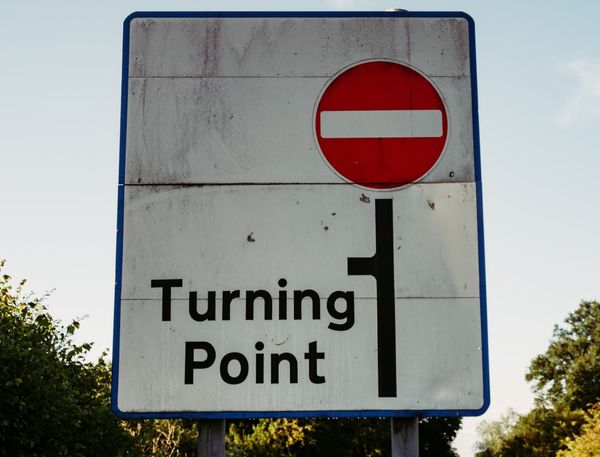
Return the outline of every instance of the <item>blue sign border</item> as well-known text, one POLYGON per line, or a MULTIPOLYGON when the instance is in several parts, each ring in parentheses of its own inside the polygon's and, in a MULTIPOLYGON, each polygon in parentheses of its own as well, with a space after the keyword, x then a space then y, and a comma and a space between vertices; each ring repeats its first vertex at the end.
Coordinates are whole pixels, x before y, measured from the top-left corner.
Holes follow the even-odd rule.
POLYGON ((473 19, 468 14, 461 12, 409 12, 405 11, 383 12, 308 12, 134 12, 125 19, 123 33, 120 140, 117 226, 116 249, 115 307, 113 338, 112 396, 112 410, 118 416, 125 419, 165 419, 170 418, 193 419, 203 418, 208 419, 281 418, 352 417, 423 417, 480 416, 489 408, 490 398, 487 311, 481 172, 475 41, 475 27, 473 19), (118 385, 120 337, 120 307, 122 276, 124 209, 128 96, 130 22, 138 18, 367 18, 369 17, 462 18, 468 22, 469 35, 471 86, 473 121, 474 161, 478 231, 478 245, 480 292, 480 305, 483 383, 483 406, 477 409, 443 410, 368 410, 304 411, 252 411, 194 412, 190 411, 172 412, 126 412, 119 410, 117 403, 118 395, 118 385))

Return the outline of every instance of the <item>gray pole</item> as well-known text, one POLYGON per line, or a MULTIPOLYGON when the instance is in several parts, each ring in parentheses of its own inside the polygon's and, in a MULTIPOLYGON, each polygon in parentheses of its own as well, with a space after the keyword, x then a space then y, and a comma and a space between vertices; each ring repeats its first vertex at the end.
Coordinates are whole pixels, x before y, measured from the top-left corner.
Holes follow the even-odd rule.
POLYGON ((418 422, 418 417, 412 417, 408 418, 391 418, 391 437, 392 457, 419 457, 419 445, 418 422))
POLYGON ((217 419, 215 420, 200 420, 199 423, 198 450, 198 457, 225 457, 225 434, 226 428, 224 419, 217 419))

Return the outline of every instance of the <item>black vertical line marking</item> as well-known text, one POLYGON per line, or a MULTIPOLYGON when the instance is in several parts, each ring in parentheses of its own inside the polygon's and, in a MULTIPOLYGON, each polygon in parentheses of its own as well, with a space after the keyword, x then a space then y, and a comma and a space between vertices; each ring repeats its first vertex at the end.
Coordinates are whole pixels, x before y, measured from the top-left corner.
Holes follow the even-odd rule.
POLYGON ((377 286, 377 334, 378 356, 378 397, 395 397, 397 393, 396 368, 395 310, 394 264, 393 235, 393 212, 392 199, 376 199, 375 203, 376 253, 371 257, 348 257, 348 275, 356 275, 360 276, 369 275, 375 278, 377 286))

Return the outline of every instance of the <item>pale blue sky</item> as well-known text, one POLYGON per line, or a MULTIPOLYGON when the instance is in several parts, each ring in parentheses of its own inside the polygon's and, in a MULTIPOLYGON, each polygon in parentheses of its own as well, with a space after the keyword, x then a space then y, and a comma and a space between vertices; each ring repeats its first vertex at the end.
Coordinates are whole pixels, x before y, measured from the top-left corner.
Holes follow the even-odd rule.
POLYGON ((96 353, 112 344, 113 296, 119 127, 122 20, 131 12, 158 10, 313 10, 354 9, 380 11, 394 6, 414 11, 466 11, 476 22, 482 168, 486 241, 492 407, 483 418, 468 418, 456 444, 463 457, 472 455, 476 426, 482 419, 493 420, 509 407, 525 412, 530 406, 532 397, 523 377, 530 360, 546 348, 554 324, 560 322, 583 299, 600 298, 600 203, 600 135, 600 39, 597 27, 600 3, 587 1, 407 1, 397 2, 345 0, 290 2, 228 0, 219 2, 187 1, 7 1, 0 6, 0 177, 2 212, 0 227, 0 257, 8 259, 7 271, 17 277, 26 277, 36 292, 56 289, 49 301, 51 312, 64 320, 86 315, 79 338, 96 342, 96 353))

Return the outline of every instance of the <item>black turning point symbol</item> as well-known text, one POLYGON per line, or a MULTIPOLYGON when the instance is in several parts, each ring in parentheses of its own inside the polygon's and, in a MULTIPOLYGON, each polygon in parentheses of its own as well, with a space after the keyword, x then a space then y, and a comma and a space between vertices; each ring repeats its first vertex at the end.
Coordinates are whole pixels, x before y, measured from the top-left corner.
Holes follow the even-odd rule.
POLYGON ((393 214, 392 199, 376 199, 375 203, 376 253, 371 257, 348 257, 348 275, 356 275, 360 276, 369 275, 375 277, 377 288, 377 334, 378 356, 378 397, 395 397, 397 393, 396 368, 395 312, 394 262, 393 235, 393 214))

